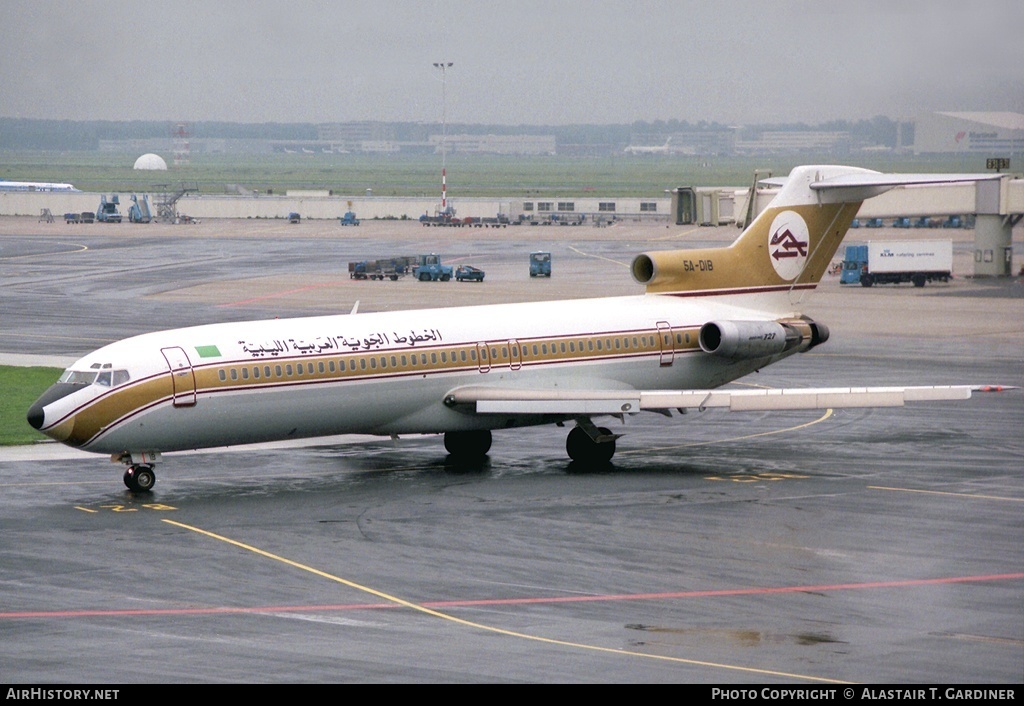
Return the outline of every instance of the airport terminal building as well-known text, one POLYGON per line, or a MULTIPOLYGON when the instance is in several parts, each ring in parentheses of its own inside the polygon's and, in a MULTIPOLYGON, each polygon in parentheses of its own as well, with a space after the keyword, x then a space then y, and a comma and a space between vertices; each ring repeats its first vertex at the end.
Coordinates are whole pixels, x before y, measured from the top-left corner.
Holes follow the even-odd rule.
POLYGON ((1009 112, 940 112, 925 114, 917 119, 914 140, 914 153, 919 155, 936 154, 976 154, 987 157, 1002 157, 1011 158, 1011 166, 1024 156, 1024 114, 1009 112))

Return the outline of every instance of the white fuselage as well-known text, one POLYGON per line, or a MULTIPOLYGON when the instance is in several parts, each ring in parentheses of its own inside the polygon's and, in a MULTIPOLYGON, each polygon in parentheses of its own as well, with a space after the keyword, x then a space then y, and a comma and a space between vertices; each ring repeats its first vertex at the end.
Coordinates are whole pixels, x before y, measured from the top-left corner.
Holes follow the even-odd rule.
POLYGON ((712 319, 771 320, 779 314, 749 308, 753 295, 717 298, 714 302, 660 295, 625 297, 214 324, 145 334, 106 346, 79 360, 69 371, 125 370, 129 381, 109 386, 90 384, 46 405, 43 431, 71 445, 101 453, 169 451, 348 433, 389 434, 430 433, 525 426, 559 419, 535 415, 473 415, 444 405, 447 392, 465 386, 571 390, 714 388, 782 356, 733 361, 702 353, 696 339, 701 325, 712 319))

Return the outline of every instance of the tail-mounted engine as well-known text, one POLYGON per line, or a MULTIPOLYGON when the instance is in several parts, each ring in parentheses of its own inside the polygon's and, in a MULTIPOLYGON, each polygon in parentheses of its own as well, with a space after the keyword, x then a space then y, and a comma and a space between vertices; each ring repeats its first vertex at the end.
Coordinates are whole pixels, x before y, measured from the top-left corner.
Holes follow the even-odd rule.
POLYGON ((744 359, 768 357, 790 352, 802 352, 826 341, 829 335, 827 327, 811 320, 802 318, 776 321, 712 321, 703 325, 699 333, 699 344, 702 350, 708 353, 731 359, 744 359))

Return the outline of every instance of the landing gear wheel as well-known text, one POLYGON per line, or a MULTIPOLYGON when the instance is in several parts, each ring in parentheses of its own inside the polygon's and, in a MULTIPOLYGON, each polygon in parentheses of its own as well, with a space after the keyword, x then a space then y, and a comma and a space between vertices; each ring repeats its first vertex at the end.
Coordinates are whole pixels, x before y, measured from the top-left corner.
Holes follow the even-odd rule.
POLYGON ((444 434, 444 442, 446 450, 453 456, 462 459, 476 459, 483 458, 490 449, 492 442, 492 433, 488 430, 449 432, 444 434))
POLYGON ((155 484, 155 473, 152 467, 145 465, 135 465, 129 467, 126 471, 123 478, 125 484, 131 492, 149 492, 155 484))
MULTIPOLYGON (((572 460, 577 462, 598 463, 608 463, 614 455, 616 448, 616 444, 614 440, 603 442, 595 442, 581 427, 575 427, 569 432, 566 443, 566 452, 572 460)), ((598 430, 603 435, 611 435, 611 431, 603 427, 598 430)))

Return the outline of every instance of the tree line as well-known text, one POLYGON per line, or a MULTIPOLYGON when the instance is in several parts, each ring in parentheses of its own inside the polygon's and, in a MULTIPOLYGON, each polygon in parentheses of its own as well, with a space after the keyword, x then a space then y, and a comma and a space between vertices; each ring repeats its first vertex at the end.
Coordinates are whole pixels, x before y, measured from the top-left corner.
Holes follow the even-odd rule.
MULTIPOLYGON (((674 133, 707 131, 714 132, 737 130, 739 139, 754 139, 764 131, 815 131, 848 132, 853 143, 896 147, 899 122, 883 116, 873 118, 854 121, 831 121, 819 124, 796 123, 753 125, 736 128, 715 122, 674 120, 639 121, 627 124, 529 125, 451 124, 447 125, 447 134, 554 135, 559 144, 592 145, 629 145, 637 139, 663 138, 674 133)), ((0 117, 0 151, 95 151, 101 140, 117 140, 173 138, 177 124, 171 121, 86 121, 4 118, 0 117)), ((318 139, 318 125, 311 123, 243 123, 203 121, 186 124, 190 138, 249 139, 311 141, 318 139)), ((441 132, 441 123, 380 123, 394 139, 406 141, 426 140, 429 136, 441 132)))

